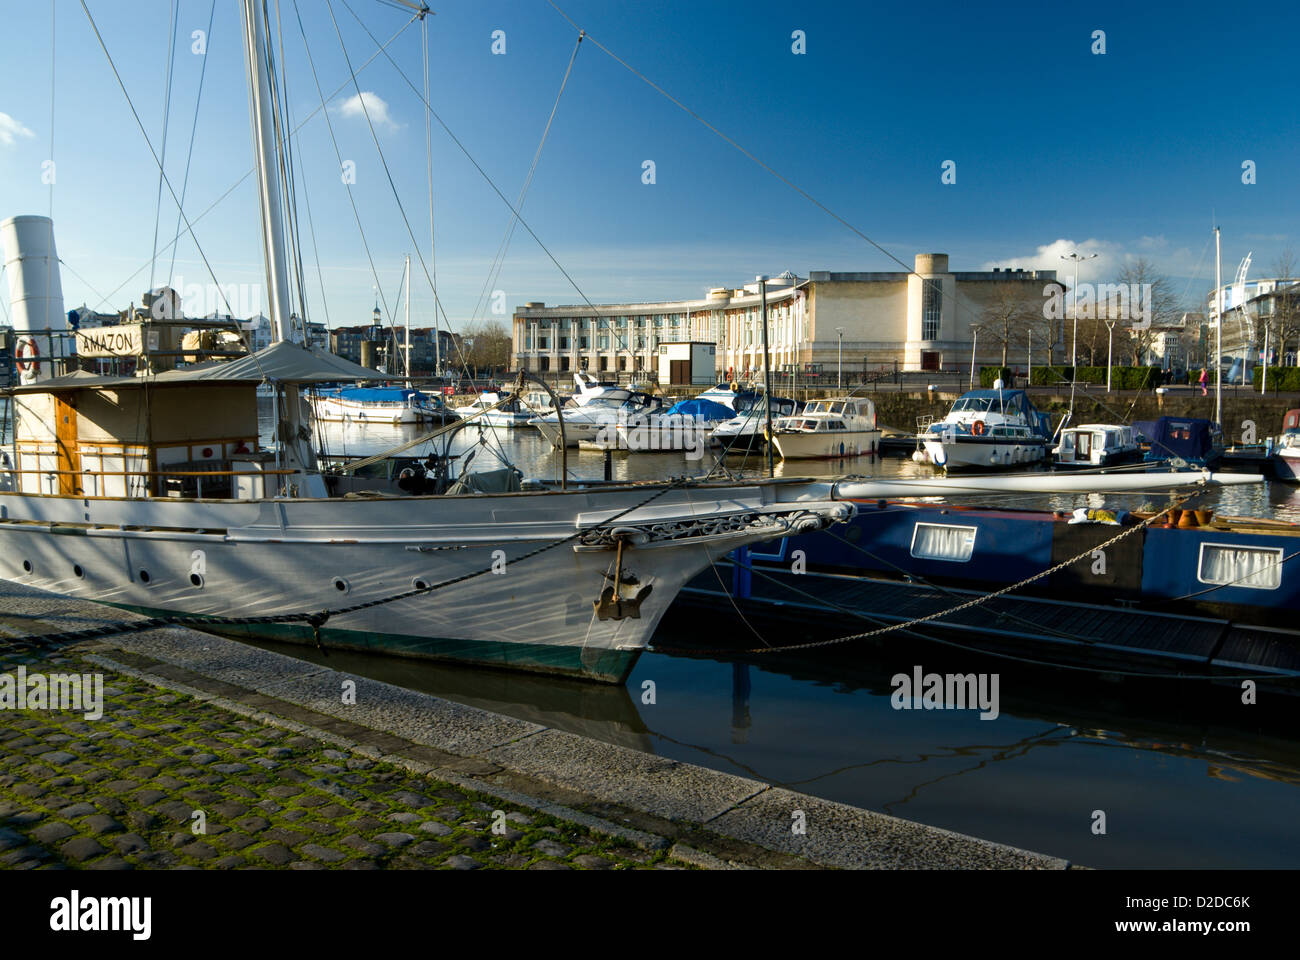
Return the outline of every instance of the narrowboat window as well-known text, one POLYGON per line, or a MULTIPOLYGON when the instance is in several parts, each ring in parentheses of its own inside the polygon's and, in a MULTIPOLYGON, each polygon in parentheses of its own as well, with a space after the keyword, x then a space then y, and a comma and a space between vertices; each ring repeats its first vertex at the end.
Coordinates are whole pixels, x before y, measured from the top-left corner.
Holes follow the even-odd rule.
POLYGON ((1283 552, 1281 548, 1249 548, 1230 545, 1204 543, 1201 547, 1198 578, 1202 583, 1228 585, 1257 589, 1276 589, 1280 586, 1283 552))
POLYGON ((912 557, 957 562, 967 562, 972 557, 977 527, 935 524, 919 522, 915 524, 910 553, 912 557))

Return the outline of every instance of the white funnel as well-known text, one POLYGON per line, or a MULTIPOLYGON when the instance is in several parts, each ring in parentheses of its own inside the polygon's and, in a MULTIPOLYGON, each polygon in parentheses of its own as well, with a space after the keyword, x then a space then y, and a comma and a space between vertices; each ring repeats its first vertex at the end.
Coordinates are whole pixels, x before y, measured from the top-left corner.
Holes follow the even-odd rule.
POLYGON ((22 384, 51 376, 54 371, 51 360, 66 356, 66 316, 64 309, 59 266, 54 240, 52 221, 44 216, 16 216, 0 223, 0 242, 3 246, 9 285, 10 313, 15 335, 14 359, 22 384))

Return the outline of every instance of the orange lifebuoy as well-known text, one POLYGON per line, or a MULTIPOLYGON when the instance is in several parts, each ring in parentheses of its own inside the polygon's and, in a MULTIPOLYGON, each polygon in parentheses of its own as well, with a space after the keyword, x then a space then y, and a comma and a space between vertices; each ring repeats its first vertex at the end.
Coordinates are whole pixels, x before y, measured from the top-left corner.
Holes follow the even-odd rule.
POLYGON ((15 366, 21 375, 35 371, 39 352, 35 339, 24 338, 19 340, 16 346, 14 356, 15 366), (23 357, 32 358, 24 361, 23 357))
POLYGON ((986 428, 984 421, 977 420, 972 423, 972 432, 974 435, 981 436, 985 434, 986 428))

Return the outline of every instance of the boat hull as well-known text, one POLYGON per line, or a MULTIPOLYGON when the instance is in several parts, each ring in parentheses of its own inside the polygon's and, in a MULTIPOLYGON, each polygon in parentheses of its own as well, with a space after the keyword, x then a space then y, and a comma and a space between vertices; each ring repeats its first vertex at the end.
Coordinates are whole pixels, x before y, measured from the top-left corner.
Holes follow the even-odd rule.
POLYGON ((1027 438, 1012 441, 971 436, 956 436, 947 440, 926 439, 923 444, 932 464, 951 470, 1000 469, 1011 466, 1039 463, 1046 458, 1046 441, 1027 438))
MULTIPOLYGON (((355 649, 567 675, 609 682, 622 681, 685 581, 733 548, 786 533, 791 523, 823 522, 812 517, 848 517, 854 508, 831 500, 831 486, 823 483, 661 487, 658 497, 654 486, 580 492, 339 500, 222 501, 79 499, 0 493, 0 576, 37 587, 135 610, 211 618, 273 617, 342 609, 418 589, 413 596, 327 617, 321 641, 355 649), (631 507, 616 523, 624 538, 620 591, 628 610, 611 614, 596 607, 616 567, 616 544, 607 532, 583 534, 631 507)), ((316 642, 307 623, 268 623, 210 626, 237 635, 316 642)))
POLYGON ((782 459, 827 459, 878 454, 881 434, 877 429, 872 431, 779 432, 774 435, 774 444, 782 459))

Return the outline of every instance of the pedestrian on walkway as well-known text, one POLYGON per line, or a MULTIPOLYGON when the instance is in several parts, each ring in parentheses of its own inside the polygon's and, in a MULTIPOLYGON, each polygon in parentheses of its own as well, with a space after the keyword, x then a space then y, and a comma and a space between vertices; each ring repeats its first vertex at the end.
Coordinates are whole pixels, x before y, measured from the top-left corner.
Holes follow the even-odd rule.
POLYGON ((1208 369, 1203 366, 1198 382, 1202 392, 1202 396, 1208 396, 1207 387, 1208 369))

